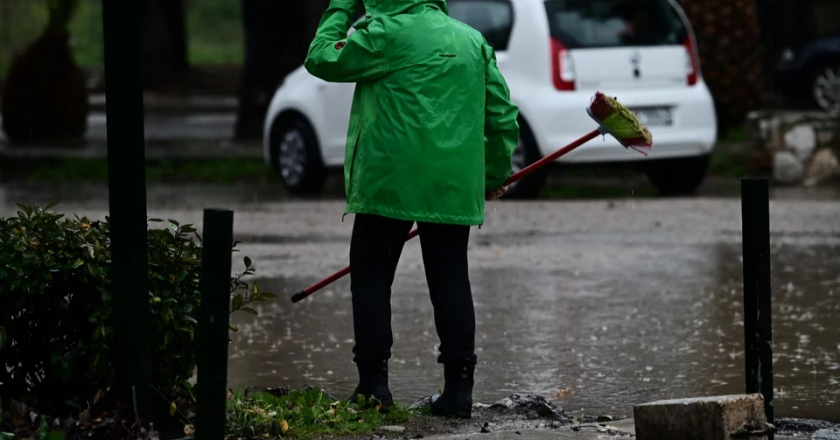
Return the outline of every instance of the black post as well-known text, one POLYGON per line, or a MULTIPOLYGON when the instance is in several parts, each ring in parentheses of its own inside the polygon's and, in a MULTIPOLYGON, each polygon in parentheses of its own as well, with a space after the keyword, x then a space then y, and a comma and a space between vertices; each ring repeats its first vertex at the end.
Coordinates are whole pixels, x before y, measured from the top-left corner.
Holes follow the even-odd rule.
POLYGON ((201 307, 199 321, 197 370, 198 401, 196 433, 203 440, 220 440, 224 439, 227 369, 229 334, 229 317, 231 258, 233 238, 233 212, 225 210, 204 210, 203 226, 202 274, 201 283, 201 307))
POLYGON ((747 393, 761 393, 764 397, 765 412, 769 423, 774 421, 773 382, 771 292, 770 245, 769 214, 769 181, 764 178, 742 180, 743 273, 744 277, 744 313, 746 388, 747 393))
POLYGON ((145 423, 152 422, 149 407, 150 371, 148 338, 149 330, 149 308, 147 260, 147 222, 145 180, 145 153, 140 12, 140 0, 106 0, 102 2, 107 107, 108 167, 112 262, 110 267, 111 289, 115 304, 116 356, 114 366, 120 391, 131 395, 136 417, 145 423))

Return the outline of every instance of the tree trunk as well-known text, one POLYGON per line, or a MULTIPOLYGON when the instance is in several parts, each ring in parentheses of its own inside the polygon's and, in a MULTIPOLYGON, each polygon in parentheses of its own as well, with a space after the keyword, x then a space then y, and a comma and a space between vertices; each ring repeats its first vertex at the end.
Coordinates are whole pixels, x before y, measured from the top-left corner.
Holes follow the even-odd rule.
POLYGON ((245 36, 246 53, 240 92, 238 118, 236 126, 236 137, 242 139, 261 139, 264 120, 272 96, 285 77, 303 63, 321 15, 328 4, 328 0, 242 0, 242 13, 245 36))
POLYGON ((144 5, 143 28, 143 35, 144 87, 149 88, 156 88, 165 86, 181 78, 189 70, 186 26, 185 22, 186 16, 183 0, 145 0, 144 5))
POLYGON ((695 30, 700 55, 702 72, 715 100, 720 133, 725 134, 730 130, 743 124, 747 113, 758 108, 761 103, 764 90, 764 67, 756 4, 756 0, 679 0, 695 30))

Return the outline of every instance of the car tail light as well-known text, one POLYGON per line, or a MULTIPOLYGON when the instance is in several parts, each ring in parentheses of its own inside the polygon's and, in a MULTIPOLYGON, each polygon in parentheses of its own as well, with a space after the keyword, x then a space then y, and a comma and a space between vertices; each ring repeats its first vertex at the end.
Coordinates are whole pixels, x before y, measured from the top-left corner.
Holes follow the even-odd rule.
POLYGON ((553 80, 556 89, 562 91, 571 91, 575 90, 575 71, 570 51, 560 42, 552 37, 551 42, 551 53, 553 80))
POLYGON ((691 36, 687 36, 684 43, 687 55, 687 63, 686 67, 687 73, 687 83, 689 86, 693 86, 698 83, 699 69, 699 63, 697 54, 691 36))

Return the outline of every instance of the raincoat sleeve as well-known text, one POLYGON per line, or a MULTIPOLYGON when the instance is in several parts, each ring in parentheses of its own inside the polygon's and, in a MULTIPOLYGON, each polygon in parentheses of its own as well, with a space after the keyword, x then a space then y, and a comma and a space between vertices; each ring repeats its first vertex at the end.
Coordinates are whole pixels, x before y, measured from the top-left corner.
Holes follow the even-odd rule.
POLYGON ((361 0, 332 0, 321 20, 314 39, 310 46, 304 65, 309 73, 323 80, 331 82, 362 82, 372 80, 384 75, 388 68, 384 47, 385 37, 381 23, 373 20, 358 26, 357 31, 347 38, 347 34, 362 4, 361 0))
POLYGON ((485 187, 487 191, 494 191, 500 189, 512 172, 511 157, 518 143, 520 129, 517 121, 519 110, 517 106, 511 102, 509 88, 497 66, 495 53, 489 45, 485 45, 486 73, 485 81, 486 87, 485 122, 485 187))

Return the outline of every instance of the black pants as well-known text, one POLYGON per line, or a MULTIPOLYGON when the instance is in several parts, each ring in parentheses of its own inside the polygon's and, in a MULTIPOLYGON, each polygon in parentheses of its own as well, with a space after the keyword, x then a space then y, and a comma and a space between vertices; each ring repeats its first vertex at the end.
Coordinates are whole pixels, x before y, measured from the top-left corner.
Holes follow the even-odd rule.
MULTIPOLYGON (((391 325, 391 290, 398 262, 407 236, 413 226, 412 222, 370 215, 358 214, 355 218, 350 251, 351 285, 355 337, 354 356, 355 363, 375 362, 390 358, 393 341, 391 325)), ((468 270, 467 250, 470 230, 468 226, 422 223, 418 225, 427 281, 434 310, 435 325, 441 342, 439 362, 475 365, 475 315, 468 270)))

